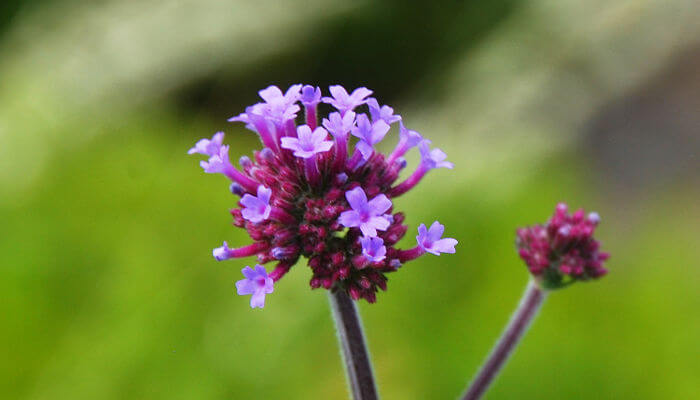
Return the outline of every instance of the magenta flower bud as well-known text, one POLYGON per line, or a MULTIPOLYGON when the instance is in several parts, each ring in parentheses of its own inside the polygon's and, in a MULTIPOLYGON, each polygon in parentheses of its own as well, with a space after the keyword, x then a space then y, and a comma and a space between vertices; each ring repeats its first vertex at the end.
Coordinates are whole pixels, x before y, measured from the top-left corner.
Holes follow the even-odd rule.
POLYGON ((518 229, 516 243, 519 255, 525 262, 529 270, 543 288, 552 289, 564 287, 577 281, 585 281, 598 278, 606 274, 607 270, 603 266, 604 261, 609 258, 609 254, 599 251, 600 243, 592 236, 600 220, 598 213, 591 213, 584 217, 584 210, 578 210, 572 214, 568 214, 568 207, 563 203, 559 203, 553 215, 545 225, 538 225, 518 229))
POLYGON ((261 307, 274 282, 286 275, 302 256, 307 258, 311 272, 310 287, 345 291, 350 297, 375 302, 378 290, 386 290, 387 274, 397 271, 401 265, 427 252, 435 254, 454 251, 455 239, 442 238, 441 224, 420 228, 417 247, 401 251, 396 246, 408 231, 403 213, 393 213, 391 197, 408 192, 432 168, 451 167, 440 150, 430 150, 427 140, 421 153, 422 160, 415 173, 402 184, 395 185, 400 171, 405 165, 404 153, 424 140, 418 132, 407 130, 401 122, 397 148, 389 157, 382 155, 374 148, 389 132, 389 124, 402 121, 392 108, 368 97, 373 93, 364 87, 349 93, 340 86, 331 86, 331 97, 324 97, 318 87, 294 85, 285 92, 273 85, 258 92, 263 101, 245 109, 243 113, 229 120, 244 124, 259 135, 263 148, 251 157, 240 157, 241 170, 231 165, 222 132, 201 140, 188 152, 208 157, 200 163, 207 173, 220 173, 231 179, 230 191, 241 197, 231 214, 235 226, 246 230, 253 243, 232 249, 225 243, 212 251, 217 260, 256 256, 260 264, 277 262, 269 276, 264 268, 245 269, 245 279, 237 283, 239 294, 252 294, 251 306, 261 307), (329 104, 337 109, 325 116, 316 116, 319 100, 329 104), (348 145, 351 134, 359 139, 354 156, 348 158, 348 145), (354 108, 367 103, 371 118, 364 114, 356 115, 354 108), (297 124, 296 119, 302 105, 305 109, 306 124, 297 124), (322 121, 322 127, 316 127, 317 121, 322 121))
POLYGON ((245 193, 245 191, 241 185, 236 182, 232 182, 230 186, 230 192, 235 195, 242 197, 245 193))
POLYGON ((247 169, 251 168, 253 164, 251 160, 248 156, 241 156, 239 160, 239 164, 243 169, 247 169))

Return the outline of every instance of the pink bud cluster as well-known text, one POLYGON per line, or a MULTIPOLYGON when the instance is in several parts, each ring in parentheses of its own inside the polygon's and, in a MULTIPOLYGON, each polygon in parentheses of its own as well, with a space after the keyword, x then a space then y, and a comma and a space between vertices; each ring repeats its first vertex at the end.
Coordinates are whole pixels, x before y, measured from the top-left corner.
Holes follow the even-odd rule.
POLYGON ((520 257, 524 260, 532 274, 536 277, 543 287, 550 288, 557 288, 565 286, 576 281, 583 281, 598 278, 606 274, 607 270, 603 266, 604 261, 609 258, 609 254, 600 251, 600 244, 593 236, 596 227, 600 221, 600 217, 595 212, 585 215, 583 209, 576 210, 573 214, 569 214, 567 205, 559 202, 553 215, 545 225, 538 225, 518 229, 516 243, 520 257))

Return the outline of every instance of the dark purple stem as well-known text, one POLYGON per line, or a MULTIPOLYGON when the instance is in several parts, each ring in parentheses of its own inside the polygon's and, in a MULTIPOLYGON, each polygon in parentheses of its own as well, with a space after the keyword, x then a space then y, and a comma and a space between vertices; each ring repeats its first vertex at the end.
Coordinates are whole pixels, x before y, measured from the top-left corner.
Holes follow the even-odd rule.
POLYGON ((512 317, 501 337, 493 349, 486 362, 482 366, 476 377, 470 385, 462 398, 464 400, 475 400, 480 398, 486 391, 505 363, 534 318, 537 314, 543 302, 546 297, 546 293, 539 288, 536 282, 531 280, 527 287, 519 305, 512 317))
POLYGON ((337 287, 328 292, 333 316, 341 349, 341 353, 353 400, 377 400, 378 396, 369 355, 360 318, 355 303, 344 290, 337 287))

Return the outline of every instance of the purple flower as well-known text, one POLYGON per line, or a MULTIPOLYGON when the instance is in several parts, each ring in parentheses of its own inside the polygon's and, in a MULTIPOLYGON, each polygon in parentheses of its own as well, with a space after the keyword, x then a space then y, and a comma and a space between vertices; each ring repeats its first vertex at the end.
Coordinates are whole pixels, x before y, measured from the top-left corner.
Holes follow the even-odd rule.
POLYGON ((254 270, 247 265, 242 271, 245 278, 236 282, 237 293, 240 295, 252 295, 250 302, 251 308, 263 308, 265 303, 265 295, 273 292, 273 280, 267 273, 266 269, 260 265, 256 265, 254 270))
POLYGON ((456 239, 448 238, 441 239, 444 232, 444 226, 437 221, 435 221, 428 230, 424 224, 421 224, 418 229, 419 233, 416 238, 419 246, 425 251, 436 255, 440 255, 440 253, 455 253, 455 246, 458 242, 456 239))
POLYGON ((288 137, 283 137, 281 140, 281 146, 286 149, 293 150, 295 156, 306 159, 311 157, 318 153, 327 151, 332 147, 333 142, 327 139, 327 132, 324 128, 318 127, 312 132, 309 126, 305 125, 297 127, 298 138, 288 137))
POLYGON ((257 188, 257 197, 249 194, 244 195, 240 202, 243 206, 242 213, 243 218, 254 223, 259 223, 269 218, 271 210, 270 199, 272 190, 261 185, 257 188))
POLYGON ((321 100, 322 94, 320 88, 309 85, 302 86, 300 100, 302 104, 306 107, 315 107, 321 100))
POLYGON ((407 151, 416 146, 424 140, 422 136, 417 132, 406 128, 401 120, 399 123, 400 130, 399 131, 400 138, 398 143, 394 150, 390 155, 387 160, 388 165, 393 165, 396 160, 404 155, 407 151))
POLYGON ((378 120, 372 124, 366 114, 361 114, 357 116, 357 127, 352 129, 352 135, 357 137, 361 140, 356 145, 357 150, 361 153, 364 160, 368 160, 374 151, 373 146, 382 140, 390 129, 390 126, 382 120, 378 120))
POLYGON ((383 239, 376 237, 367 237, 365 236, 360 238, 360 242, 362 246, 362 252, 365 257, 371 262, 379 262, 383 261, 386 257, 387 252, 384 243, 383 239))
POLYGON ((377 230, 385 231, 392 223, 384 216, 385 212, 391 208, 392 204, 390 200, 383 194, 378 195, 368 202, 364 191, 361 187, 358 187, 346 192, 346 198, 352 209, 341 213, 338 220, 340 224, 346 227, 358 227, 364 236, 373 237, 377 237, 377 230))
POLYGON ((347 91, 341 85, 329 86, 332 97, 322 97, 322 102, 330 104, 343 114, 349 111, 351 111, 358 106, 363 104, 367 101, 366 97, 372 94, 372 91, 364 87, 361 87, 354 90, 352 94, 348 95, 347 91))
POLYGON ((271 86, 258 92, 259 96, 266 102, 258 109, 262 115, 268 117, 278 124, 295 118, 297 112, 301 109, 295 104, 299 99, 300 96, 299 91, 303 85, 292 85, 284 95, 277 86, 271 86))
POLYGON ((187 154, 193 154, 197 153, 209 156, 213 156, 218 154, 223 142, 224 134, 223 132, 218 132, 213 135, 212 139, 202 139, 197 142, 194 147, 189 150, 187 154))
MULTIPOLYGON (((245 279, 237 283, 239 293, 253 294, 251 305, 262 308, 265 294, 304 257, 312 273, 309 285, 313 288, 340 288, 355 300, 364 299, 373 304, 378 292, 387 288, 387 274, 396 272, 401 265, 430 251, 437 252, 454 251, 453 239, 431 238, 428 230, 422 225, 419 236, 420 242, 408 250, 397 247, 407 230, 405 214, 393 211, 392 199, 408 192, 433 168, 452 168, 439 149, 432 150, 417 132, 406 129, 392 108, 369 97, 372 92, 363 87, 349 93, 340 86, 332 86, 327 98, 317 86, 294 85, 284 92, 274 85, 259 91, 262 100, 230 120, 242 122, 260 137, 262 149, 240 159, 240 168, 229 161, 229 147, 223 144, 223 134, 217 133, 211 138, 201 140, 188 152, 205 154, 206 160, 200 163, 207 173, 223 173, 230 181, 230 191, 237 196, 237 207, 231 210, 234 226, 246 230, 252 241, 231 249, 226 242, 212 252, 217 261, 255 256, 260 264, 274 263, 269 275, 261 267, 244 269, 245 279), (413 173, 402 182, 397 179, 407 164, 403 154, 422 142, 422 160, 413 173), (392 124, 398 122, 400 138, 394 151, 385 157, 379 155, 375 145, 385 138, 392 124), (319 116, 319 100, 330 104, 338 110, 319 116), (359 138, 354 154, 348 155, 350 134, 359 138), (367 103, 368 113, 358 116, 353 109, 367 103), (303 123, 296 115, 304 108, 303 123)), ((562 227, 552 243, 557 246, 589 230, 584 226, 579 229, 562 227)), ((559 268, 576 274, 578 264, 568 261, 559 268)), ((584 217, 593 227, 599 218, 595 216, 584 217)))
POLYGON ((400 137, 400 142, 404 142, 407 149, 413 148, 419 144, 424 140, 421 134, 416 131, 405 128, 402 121, 400 123, 400 129, 399 133, 400 137))
POLYGON ((218 154, 215 154, 210 157, 208 161, 200 161, 200 165, 206 173, 224 173, 231 166, 228 155, 229 146, 224 145, 220 147, 218 154))
POLYGON ((336 112, 329 114, 328 119, 323 118, 322 124, 328 131, 332 135, 336 138, 345 138, 352 129, 355 123, 355 118, 356 114, 351 111, 342 116, 340 113, 336 112))
POLYGON ((452 169, 454 165, 450 162, 444 161, 448 156, 441 150, 436 148, 437 149, 430 150, 429 146, 431 142, 428 140, 423 140, 419 145, 419 150, 421 155, 422 163, 427 169, 444 168, 452 169))
POLYGON ((377 120, 382 120, 388 124, 391 124, 402 120, 401 116, 393 114, 393 108, 387 105, 382 106, 380 107, 377 100, 374 98, 368 98, 367 103, 373 123, 379 121, 377 120))

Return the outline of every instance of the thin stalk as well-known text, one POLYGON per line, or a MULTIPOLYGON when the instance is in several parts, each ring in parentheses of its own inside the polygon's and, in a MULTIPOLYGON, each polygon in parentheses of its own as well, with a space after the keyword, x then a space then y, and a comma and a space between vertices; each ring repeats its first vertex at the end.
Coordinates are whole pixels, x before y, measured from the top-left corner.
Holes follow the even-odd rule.
POLYGON ((354 302, 343 289, 334 288, 328 293, 338 338, 341 349, 341 354, 353 400, 377 400, 378 396, 373 374, 369 353, 367 347, 359 314, 354 302))
POLYGON ((475 400, 481 398, 506 362, 538 312, 546 296, 548 294, 538 287, 537 283, 531 280, 528 285, 525 291, 518 307, 513 314, 506 328, 487 359, 470 385, 462 398, 464 400, 475 400))

